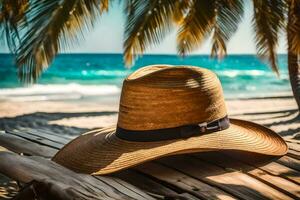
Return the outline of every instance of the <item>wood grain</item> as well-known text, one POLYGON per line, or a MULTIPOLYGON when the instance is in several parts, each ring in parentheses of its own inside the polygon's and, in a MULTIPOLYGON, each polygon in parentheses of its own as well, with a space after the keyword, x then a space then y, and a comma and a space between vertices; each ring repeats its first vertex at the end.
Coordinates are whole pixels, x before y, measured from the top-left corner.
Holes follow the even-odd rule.
POLYGON ((300 199, 300 161, 298 156, 300 151, 300 142, 288 138, 289 154, 280 158, 266 160, 257 155, 251 155, 229 152, 220 152, 175 156, 145 163, 131 169, 121 171, 108 176, 99 176, 95 177, 75 173, 47 160, 36 156, 51 157, 66 143, 74 137, 63 137, 48 130, 34 130, 29 128, 25 130, 23 128, 19 130, 9 130, 4 134, 0 134, 0 144, 13 152, 34 156, 30 157, 19 156, 5 151, 0 153, 0 157, 6 161, 0 163, 0 171, 13 179, 28 183, 15 199, 23 199, 28 195, 29 199, 33 197, 32 187, 35 187, 41 199, 46 199, 45 194, 49 196, 54 195, 55 199, 67 199, 73 197, 79 197, 83 199, 181 199, 300 199))

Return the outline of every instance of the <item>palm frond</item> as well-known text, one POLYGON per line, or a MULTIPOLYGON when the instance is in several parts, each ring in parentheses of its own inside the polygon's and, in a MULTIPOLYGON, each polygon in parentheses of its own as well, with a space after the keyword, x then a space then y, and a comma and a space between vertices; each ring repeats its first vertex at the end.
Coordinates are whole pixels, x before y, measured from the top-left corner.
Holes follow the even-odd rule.
POLYGON ((218 56, 219 58, 223 58, 227 53, 227 49, 226 47, 227 43, 231 37, 236 31, 243 15, 243 1, 241 0, 217 0, 215 3, 215 19, 213 25, 212 41, 212 45, 211 56, 214 57, 218 56))
POLYGON ((28 24, 23 24, 20 29, 23 33, 20 44, 16 52, 17 56, 17 64, 19 67, 19 76, 22 81, 29 82, 37 81, 36 80, 43 70, 47 68, 55 56, 61 48, 64 48, 71 44, 77 43, 82 37, 81 33, 85 30, 89 30, 93 25, 97 16, 99 16, 105 9, 107 1, 89 0, 32 0, 28 18, 28 24))
POLYGON ((101 13, 106 12, 108 11, 109 7, 109 0, 102 0, 98 3, 100 3, 100 11, 101 13))
POLYGON ((23 23, 26 22, 26 13, 28 9, 29 5, 29 0, 1 0, 0 3, 0 30, 2 37, 1 37, 7 44, 11 51, 13 51, 16 49, 16 45, 15 40, 19 40, 19 33, 18 28, 19 24, 23 22, 23 23))
POLYGON ((290 0, 289 4, 289 26, 292 26, 288 28, 291 32, 289 35, 291 42, 288 44, 291 44, 291 49, 295 54, 300 55, 300 0, 290 0))
POLYGON ((176 25, 180 25, 183 21, 186 15, 189 10, 191 5, 192 5, 192 1, 190 0, 180 0, 175 2, 175 5, 173 13, 173 21, 174 21, 176 25))
POLYGON ((124 8, 125 13, 129 19, 130 18, 133 17, 134 12, 135 14, 135 9, 134 11, 135 7, 134 6, 136 2, 136 0, 126 0, 125 3, 125 10, 124 8))
POLYGON ((153 44, 158 44, 171 29, 172 25, 172 20, 173 12, 175 7, 176 1, 170 0, 130 0, 130 12, 127 16, 127 19, 125 29, 124 54, 124 59, 126 66, 130 66, 133 64, 135 57, 142 55, 146 48, 153 44))
POLYGON ((190 52, 199 47, 209 34, 212 29, 214 20, 215 12, 214 8, 215 0, 203 1, 205 0, 193 0, 189 9, 185 17, 180 25, 179 30, 177 34, 177 50, 179 55, 183 56, 190 52))
POLYGON ((255 37, 257 52, 259 56, 263 59, 267 59, 269 62, 273 71, 279 75, 279 70, 278 70, 276 50, 278 42, 279 31, 284 28, 284 24, 285 16, 284 18, 285 8, 283 0, 253 0, 254 9, 253 24, 256 36, 255 37))

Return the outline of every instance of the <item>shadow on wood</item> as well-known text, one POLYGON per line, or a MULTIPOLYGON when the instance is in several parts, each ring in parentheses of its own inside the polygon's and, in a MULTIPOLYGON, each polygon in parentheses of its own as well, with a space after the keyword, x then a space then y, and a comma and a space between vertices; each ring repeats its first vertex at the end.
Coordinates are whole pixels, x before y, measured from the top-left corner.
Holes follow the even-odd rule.
MULTIPOLYGON (((291 150, 288 155, 278 158, 263 156, 257 154, 234 151, 230 152, 214 152, 172 156, 149 162, 140 165, 108 176, 100 176, 94 177, 87 175, 78 174, 71 172, 64 173, 66 169, 48 160, 37 157, 29 157, 19 156, 15 154, 1 153, 0 158, 10 159, 11 164, 14 161, 18 167, 14 167, 16 174, 12 172, 8 165, 6 167, 9 171, 1 171, 10 177, 17 180, 30 181, 34 180, 35 193, 40 194, 41 197, 49 192, 53 195, 58 195, 62 192, 71 195, 87 195, 88 191, 93 195, 99 192, 100 197, 96 196, 96 198, 125 199, 172 199, 256 199, 300 199, 300 161, 297 155, 300 148, 299 141, 292 139, 287 139, 291 150), (29 179, 23 176, 24 174, 32 173, 29 179), (59 171, 47 173, 49 168, 59 171), (80 191, 82 190, 86 193, 78 193, 73 191, 80 191), (76 180, 72 180, 73 174, 75 175, 76 180), (18 180, 15 175, 20 176, 18 180)), ((39 130, 35 132, 29 128, 26 132, 21 133, 14 131, 6 134, 16 136, 13 143, 4 134, 0 134, 0 143, 15 152, 23 152, 30 155, 50 156, 58 150, 52 147, 52 151, 47 151, 51 148, 48 142, 56 137, 63 137, 52 132, 50 133, 43 130, 39 130), (43 140, 34 141, 31 137, 38 132, 43 140), (38 143, 42 141, 46 144, 45 145, 38 143), (46 138, 48 134, 50 139, 46 138)), ((28 186, 19 194, 24 196, 26 191, 28 195, 33 195, 33 190, 28 186)), ((68 199, 65 196, 55 196, 54 200, 61 198, 68 199)), ((0 163, 0 173, 4 164, 4 163, 0 163)))
MULTIPOLYGON (((1 161, 0 164, 0 172, 15 180, 25 183, 32 182, 20 192, 16 198, 17 199, 33 199, 34 195, 37 195, 40 199, 47 200, 53 199, 62 200, 81 199, 85 200, 100 199, 133 199, 128 196, 113 188, 92 176, 75 173, 53 162, 40 157, 28 157, 20 156, 11 152, 0 152, 1 161)), ((153 199, 147 195, 148 199, 153 199)), ((139 191, 143 194, 145 192, 139 191)))

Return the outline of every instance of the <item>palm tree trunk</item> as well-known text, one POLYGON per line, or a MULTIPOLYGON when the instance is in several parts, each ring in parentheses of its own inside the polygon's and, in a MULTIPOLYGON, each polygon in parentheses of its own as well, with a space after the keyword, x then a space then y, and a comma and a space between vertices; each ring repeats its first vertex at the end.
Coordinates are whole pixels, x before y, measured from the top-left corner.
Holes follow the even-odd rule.
POLYGON ((298 55, 293 52, 291 48, 292 48, 292 36, 293 32, 291 24, 293 23, 293 16, 295 14, 299 14, 300 16, 300 13, 293 13, 292 10, 292 6, 290 3, 289 7, 288 16, 287 32, 288 50, 288 68, 290 81, 294 97, 296 101, 298 106, 298 110, 300 111, 300 64, 298 55))
POLYGON ((293 51, 288 50, 288 67, 290 82, 292 88, 293 94, 298 106, 298 110, 300 111, 300 66, 298 60, 298 56, 292 52, 293 51))

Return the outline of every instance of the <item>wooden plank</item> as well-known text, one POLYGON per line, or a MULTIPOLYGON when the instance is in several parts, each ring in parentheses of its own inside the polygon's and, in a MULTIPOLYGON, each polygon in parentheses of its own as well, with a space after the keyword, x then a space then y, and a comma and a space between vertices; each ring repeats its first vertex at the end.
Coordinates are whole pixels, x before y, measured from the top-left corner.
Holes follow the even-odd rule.
MULTIPOLYGON (((107 184, 112 183, 111 187, 112 186, 116 186, 117 184, 117 187, 113 187, 118 190, 123 189, 121 190, 126 190, 126 187, 127 189, 126 195, 131 194, 133 193, 131 192, 130 191, 127 187, 128 187, 132 189, 135 186, 130 186, 132 185, 128 184, 125 186, 121 186, 123 185, 119 183, 118 183, 114 180, 107 180, 106 178, 106 182, 107 184)), ((29 146, 36 145, 41 146, 41 145, 34 143, 35 142, 24 140, 28 142, 29 143, 25 146, 29 146)), ((34 150, 36 149, 30 149, 34 152, 32 153, 31 151, 31 155, 36 155, 34 154, 38 153, 38 152, 34 150)), ((147 199, 149 199, 149 197, 151 196, 147 195, 147 199)), ((141 199, 141 197, 137 198, 140 199, 141 199)), ((11 134, 7 134, 5 135, 9 135, 11 134)), ((102 176, 100 179, 103 178, 102 176)), ((121 180, 118 181, 122 182, 121 180)), ((123 182, 124 185, 126 184, 123 182)), ((16 137, 18 136, 13 136, 15 137, 16 137)), ((14 135, 10 135, 12 136, 14 135)), ((135 195, 137 195, 136 193, 135 195)), ((144 198, 145 200, 145 197, 144 198)))
POLYGON ((188 176, 175 170, 153 162, 149 162, 138 166, 134 168, 140 172, 153 177, 163 182, 165 182, 173 186, 173 187, 177 187, 184 191, 202 199, 235 199, 234 197, 223 191, 215 187, 213 187, 201 181, 194 178, 188 176))
POLYGON ((288 156, 284 156, 279 159, 274 162, 276 162, 290 168, 295 170, 300 171, 300 161, 296 159, 292 158, 288 156))
POLYGON ((300 172, 298 171, 273 161, 277 160, 273 157, 272 156, 273 162, 270 162, 270 157, 257 154, 253 154, 244 152, 223 152, 227 155, 243 162, 258 168, 270 174, 282 177, 291 181, 292 181, 297 184, 300 184, 300 172))
MULTIPOLYGON (((60 134, 59 131, 62 132, 64 131, 58 126, 57 128, 55 125, 50 126, 49 127, 47 123, 39 123, 37 126, 37 128, 30 128, 28 124, 32 123, 32 121, 27 122, 19 121, 17 123, 14 121, 10 121, 8 120, 4 123, 9 124, 11 124, 10 128, 5 128, 10 130, 14 129, 22 131, 26 130, 33 131, 44 132, 42 133, 47 134, 55 136, 69 140, 73 139, 83 132, 87 131, 87 129, 76 128, 75 127, 72 131, 73 133, 71 134, 75 134, 74 133, 74 130, 77 130, 78 129, 78 134, 74 135, 73 135, 69 135, 67 131, 65 134, 60 134)), ((35 123, 37 123, 38 122, 33 122, 35 123)), ((75 132, 76 133, 76 131, 75 132)))
POLYGON ((261 169, 274 175, 280 176, 294 182, 298 184, 300 184, 300 172, 297 171, 285 166, 275 162, 272 162, 268 164, 263 166, 257 166, 261 169))
POLYGON ((142 200, 151 199, 153 198, 148 195, 149 194, 144 193, 140 193, 140 189, 137 188, 133 186, 128 183, 123 182, 117 178, 112 177, 100 176, 95 176, 95 178, 111 186, 120 192, 127 195, 129 198, 142 200))
MULTIPOLYGON (((146 194, 142 197, 150 196, 148 195, 156 196, 156 198, 165 197, 169 198, 176 197, 187 197, 194 198, 198 197, 203 199, 204 195, 207 191, 203 190, 199 192, 198 188, 195 189, 191 184, 185 183, 180 183, 180 184, 175 181, 174 177, 171 177, 171 180, 166 177, 159 175, 160 177, 152 175, 150 170, 148 174, 142 171, 138 171, 137 174, 139 174, 143 177, 148 177, 148 183, 151 176, 151 181, 159 185, 164 187, 163 192, 169 190, 169 193, 157 192, 157 189, 151 189, 149 194, 146 194), (202 194, 195 195, 196 191, 202 194), (180 194, 177 190, 181 190, 180 194)), ((112 183, 114 189, 118 188, 125 193, 126 193, 127 197, 131 197, 136 198, 139 196, 135 191, 135 187, 130 185, 126 185, 126 183, 118 179, 111 182, 109 180, 106 184, 112 183)), ((278 164, 282 165, 283 167, 287 167, 288 169, 296 171, 295 168, 298 169, 299 163, 295 162, 295 160, 298 161, 297 159, 288 157, 282 160, 278 160, 278 164), (294 166, 290 168, 288 165, 294 166), (289 161, 286 160, 289 159, 289 161)), ((229 197, 234 198, 229 194, 232 194, 212 181, 210 180, 204 179, 199 182, 205 185, 218 190, 222 192, 227 195, 225 199, 229 196, 229 197)), ((43 136, 41 137, 37 135, 39 133, 32 134, 30 133, 25 135, 29 141, 30 140, 34 142, 36 141, 40 144, 44 144, 38 140, 34 140, 35 137, 43 139, 43 142, 47 143, 47 145, 51 144, 51 140, 48 140, 47 137, 48 132, 43 131, 43 136)), ((181 173, 181 175, 184 175, 188 178, 184 181, 188 182, 192 178, 194 184, 197 185, 200 179, 196 177, 191 177, 187 174, 175 170, 170 168, 172 166, 163 166, 160 164, 156 164, 159 168, 163 167, 176 172, 177 173, 181 173), (198 181, 197 183, 194 181, 198 181)), ((281 174, 280 176, 288 179, 293 181, 292 189, 295 189, 295 183, 297 183, 297 175, 293 171, 292 174, 283 174, 288 176, 286 178, 281 174)), ((260 169, 264 172, 271 173, 261 178, 261 181, 266 181, 268 176, 274 178, 274 174, 264 169, 259 168, 255 173, 261 172, 260 169)), ((137 181, 136 187, 141 187, 142 183, 137 181)), ((56 133, 55 137, 51 136, 51 139, 54 140, 54 138, 59 137, 56 133)), ((259 174, 247 174, 250 176, 254 176, 259 174)), ((295 198, 295 193, 289 191, 295 198)), ((277 177, 276 181, 281 180, 280 177, 277 177)), ((131 178, 123 179, 127 181, 131 178)), ((54 146, 57 149, 61 147, 54 146)), ((64 142, 67 141, 65 137, 64 142)), ((265 198, 270 196, 266 195, 265 198)), ((285 190, 291 190, 290 188, 285 190)), ((265 195, 264 193, 260 195, 265 195)), ((23 136, 18 136, 21 137, 23 136)), ((149 185, 148 188, 149 190, 149 185)), ((282 191, 285 192, 287 191, 282 191)))
POLYGON ((156 197, 164 199, 180 199, 185 198, 189 199, 187 195, 184 190, 178 190, 178 188, 167 187, 169 186, 164 184, 163 184, 156 179, 150 176, 140 173, 137 171, 129 169, 125 170, 123 170, 113 174, 113 176, 115 176, 127 182, 140 188, 145 191, 149 194, 156 197))
POLYGON ((174 199, 178 200, 176 199, 181 200, 198 200, 200 199, 188 193, 184 193, 179 195, 180 196, 170 197, 166 197, 161 195, 150 193, 148 194, 150 195, 156 199, 167 200, 167 199, 174 200, 172 199, 176 200, 174 199))
POLYGON ((38 136, 35 136, 27 134, 25 133, 17 131, 19 130, 12 129, 14 130, 6 130, 6 133, 21 137, 28 140, 33 142, 36 143, 44 145, 55 148, 56 149, 58 149, 62 148, 63 145, 46 139, 42 138, 38 136))
MULTIPOLYGON (((122 185, 113 180, 117 178, 108 178, 102 177, 98 179, 113 187, 121 192, 122 192, 128 196, 128 198, 137 199, 150 199, 153 198, 148 195, 147 195, 144 197, 137 193, 137 191, 141 191, 136 188, 136 192, 133 193, 132 191, 128 189, 128 187, 131 188, 135 187, 129 184, 128 183, 126 188, 125 184, 126 185, 125 183, 122 185)), ((51 150, 56 151, 55 149, 37 144, 33 142, 29 141, 26 140, 19 137, 8 134, 0 134, 0 143, 1 141, 1 136, 4 135, 9 136, 9 141, 15 149, 15 142, 19 140, 25 141, 27 143, 23 143, 20 148, 23 150, 25 147, 25 151, 28 147, 30 151, 30 155, 36 155, 41 153, 41 147, 45 147, 51 150), (37 146, 36 147, 36 148, 33 147, 37 146)), ((43 153, 42 156, 44 155, 43 153)))
MULTIPOLYGON (((21 130, 25 128, 26 129, 33 129, 28 127, 31 127, 28 124, 32 123, 32 121, 25 122, 21 120, 17 122, 17 126, 15 121, 8 121, 5 123, 10 124, 12 125, 8 127, 13 127, 14 129, 18 129, 21 130)), ((48 131, 49 134, 51 134, 55 135, 57 130, 61 131, 62 130, 61 127, 53 125, 51 126, 51 130, 49 127, 47 122, 45 123, 40 123, 36 126, 35 127, 41 127, 42 129, 43 130, 48 131)), ((78 135, 82 133, 87 131, 88 129, 77 128, 73 128, 76 130, 78 129, 78 134, 74 135, 74 136, 70 135, 67 133, 62 137, 65 137, 67 139, 73 138, 78 135)), ((56 134, 60 136, 64 134, 56 134)), ((74 130, 71 131, 74 132, 74 130)), ((35 121, 34 123, 36 123, 35 121)), ((13 128, 9 128, 11 129, 13 128)), ((36 128, 38 129, 40 128, 36 128)))
POLYGON ((1 135, 0 133, 0 146, 2 146, 16 153, 24 153, 24 154, 40 156, 47 158, 51 158, 57 151, 56 149, 50 148, 50 147, 34 143, 17 136, 15 136, 11 134, 2 133, 1 135))
MULTIPOLYGON (((65 139, 67 138, 57 136, 57 135, 46 133, 41 129, 42 130, 37 130, 33 129, 29 128, 31 129, 24 130, 24 132, 28 134, 35 135, 33 136, 38 136, 45 139, 64 145, 70 141, 70 139, 65 139)), ((22 132, 23 130, 19 130, 22 132)))
MULTIPOLYGON (((9 177, 15 180, 26 183, 35 180, 39 186, 35 188, 36 193, 46 199, 87 199, 134 199, 105 183, 98 180, 90 175, 78 174, 55 163, 49 160, 44 159, 40 157, 29 157, 19 156, 13 153, 7 152, 0 152, 0 157, 3 162, 0 162, 0 172, 9 177)), ((146 195, 142 190, 138 190, 141 194, 146 195)), ((149 196, 149 199, 154 199, 149 196)))
POLYGON ((71 140, 75 138, 79 135, 80 135, 81 131, 77 131, 79 132, 78 135, 68 135, 68 133, 64 134, 59 134, 55 132, 51 129, 47 127, 44 127, 40 130, 46 134, 49 134, 64 138, 70 141, 71 140))
POLYGON ((285 141, 290 143, 294 143, 300 145, 300 140, 290 138, 287 136, 288 137, 284 137, 285 141))
MULTIPOLYGON (((147 193, 141 194, 145 197, 141 196, 140 190, 129 184, 124 182, 122 182, 124 184, 123 185, 119 183, 115 180, 113 180, 117 178, 112 178, 100 177, 99 180, 100 181, 104 182, 109 185, 113 187, 121 192, 123 191, 123 193, 127 195, 129 198, 136 199, 151 199, 152 197, 146 194, 147 193), (127 188, 135 188, 135 192, 134 192, 127 188)), ((21 140, 27 142, 18 148, 22 149, 20 150, 22 151, 26 150, 28 147, 31 151, 30 150, 30 155, 35 155, 40 154, 40 147, 42 147, 42 145, 37 144, 33 142, 23 139, 19 137, 8 134, 5 134, 11 137, 14 137, 15 140, 10 140, 9 139, 8 144, 17 140, 21 140), (38 148, 30 148, 33 147, 35 146, 38 148)), ((52 150, 56 152, 57 150, 54 149, 49 147, 45 147, 52 150)), ((0 136, 3 135, 5 135, 4 134, 0 134, 0 136)), ((122 181, 121 180, 119 180, 120 182, 122 181)))
POLYGON ((285 179, 281 177, 275 176, 267 173, 258 168, 251 166, 232 158, 220 153, 203 153, 199 154, 193 154, 192 156, 205 162, 211 163, 226 170, 240 171, 241 172, 251 176, 252 177, 270 186, 275 189, 284 193, 292 198, 297 199, 295 198, 300 198, 300 189, 299 185, 296 184, 285 179))
POLYGON ((138 194, 138 196, 141 196, 146 199, 149 199, 149 196, 152 196, 150 195, 148 195, 148 192, 147 195, 139 193, 140 188, 138 188, 138 187, 126 182, 126 181, 123 180, 119 178, 114 178, 114 177, 110 176, 108 177, 112 179, 113 178, 115 179, 114 180, 122 186, 132 191, 136 194, 138 194))
POLYGON ((281 192, 257 180, 246 174, 242 173, 238 171, 226 171, 223 169, 214 165, 204 162, 194 158, 189 158, 182 156, 174 156, 167 159, 161 159, 159 162, 171 168, 173 168, 191 177, 198 179, 207 183, 215 187, 220 188, 230 194, 238 198, 243 199, 293 199, 281 192))
POLYGON ((300 152, 292 150, 293 149, 289 149, 287 155, 298 160, 300 160, 300 152))
MULTIPOLYGON (((127 187, 122 185, 116 181, 115 182, 114 178, 109 179, 104 177, 99 178, 100 181, 104 181, 107 185, 108 184, 113 187, 117 190, 123 190, 123 193, 127 195, 131 198, 140 199, 149 199, 150 197, 148 194, 146 197, 140 196, 141 195, 134 192, 127 188, 128 187, 133 187, 135 186, 130 186, 130 184, 127 184, 127 187), (103 179, 105 180, 102 180, 103 179)), ((35 145, 33 144, 38 145, 36 143, 28 141, 28 142, 30 145, 29 146, 35 145)), ((39 152, 35 152, 33 153, 37 153, 39 152)), ((28 132, 29 131, 25 132, 28 133, 28 132)), ((34 148, 33 151, 35 151, 34 148)), ((27 130, 22 130, 25 131, 27 130)), ((8 135, 10 134, 5 134, 8 135)), ((46 136, 45 134, 44 136, 46 136)), ((15 137, 17 137, 16 135, 15 137)), ((41 146, 40 144, 39 146, 41 146)))
POLYGON ((295 151, 300 152, 300 144, 295 143, 291 142, 287 142, 287 144, 289 148, 290 149, 295 151))

